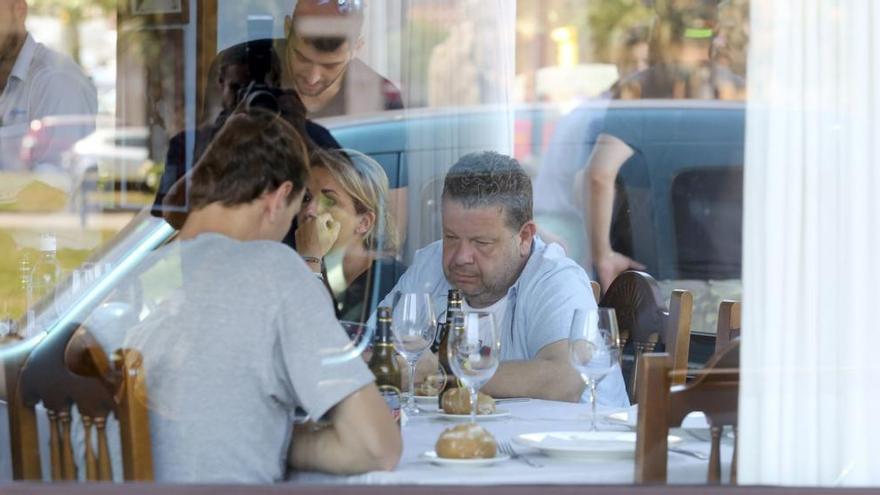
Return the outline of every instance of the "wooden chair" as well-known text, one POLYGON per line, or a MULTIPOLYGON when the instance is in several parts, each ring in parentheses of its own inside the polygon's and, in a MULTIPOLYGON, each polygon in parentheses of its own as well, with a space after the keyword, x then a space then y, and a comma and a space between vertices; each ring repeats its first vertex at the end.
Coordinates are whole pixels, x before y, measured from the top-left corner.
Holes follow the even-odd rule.
POLYGON ((126 481, 153 481, 153 472, 145 377, 142 368, 142 357, 136 350, 121 350, 114 353, 112 363, 95 339, 84 328, 74 325, 48 335, 31 353, 22 367, 10 396, 9 411, 13 469, 13 478, 17 480, 42 480, 35 405, 42 402, 48 412, 50 428, 49 439, 52 476, 53 481, 73 481, 77 480, 71 434, 71 406, 75 403, 80 413, 85 434, 85 459, 86 479, 90 481, 112 481, 111 463, 105 426, 111 412, 119 420, 123 463, 123 476, 126 481), (97 455, 92 447, 92 434, 97 435, 97 455))
POLYGON ((720 303, 716 331, 716 338, 715 351, 717 352, 727 346, 733 340, 739 337, 741 328, 741 303, 736 301, 725 300, 720 303))
POLYGON ((626 271, 615 279, 599 302, 600 307, 614 308, 620 332, 622 347, 631 344, 633 360, 631 367, 624 366, 624 377, 627 381, 631 401, 637 401, 639 356, 647 352, 658 350, 658 343, 670 355, 676 372, 673 383, 678 384, 686 382, 691 322, 693 310, 693 296, 689 291, 677 289, 672 292, 668 311, 657 283, 648 273, 636 271, 626 271))
MULTIPOLYGON (((664 353, 646 353, 641 357, 639 399, 635 468, 635 483, 665 483, 667 478, 668 432, 670 427, 680 426, 685 416, 691 412, 703 411, 710 426, 711 446, 707 479, 710 484, 720 484, 721 472, 720 445, 723 426, 732 426, 736 433, 739 381, 739 340, 734 341, 712 357, 703 371, 691 382, 685 385, 672 385, 673 369, 668 355, 664 353)), ((736 447, 735 445, 731 467, 731 483, 736 484, 736 447)))

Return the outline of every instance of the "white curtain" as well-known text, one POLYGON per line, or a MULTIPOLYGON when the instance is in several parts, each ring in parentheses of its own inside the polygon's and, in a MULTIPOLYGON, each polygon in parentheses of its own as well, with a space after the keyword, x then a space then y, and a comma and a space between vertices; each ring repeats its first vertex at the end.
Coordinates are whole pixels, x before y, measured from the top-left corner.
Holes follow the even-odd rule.
POLYGON ((744 303, 742 360, 743 378, 740 398, 739 479, 742 484, 849 486, 880 486, 880 374, 878 294, 880 275, 880 169, 876 162, 880 152, 880 3, 874 0, 753 0, 749 73, 744 219, 744 303))

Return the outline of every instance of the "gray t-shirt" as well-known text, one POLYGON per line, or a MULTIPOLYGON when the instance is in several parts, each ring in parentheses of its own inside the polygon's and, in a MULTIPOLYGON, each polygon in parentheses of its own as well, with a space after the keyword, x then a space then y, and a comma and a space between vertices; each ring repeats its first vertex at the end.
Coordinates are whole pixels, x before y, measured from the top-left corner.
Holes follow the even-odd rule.
POLYGON ((352 393, 375 380, 359 356, 344 357, 353 346, 334 316, 329 294, 293 251, 280 243, 265 241, 240 242, 218 234, 203 234, 194 239, 171 243, 152 254, 138 274, 139 291, 149 314, 124 332, 94 331, 109 353, 123 345, 143 353, 150 408, 150 421, 155 480, 163 482, 273 482, 284 478, 295 407, 301 407, 313 418, 317 418, 352 393))

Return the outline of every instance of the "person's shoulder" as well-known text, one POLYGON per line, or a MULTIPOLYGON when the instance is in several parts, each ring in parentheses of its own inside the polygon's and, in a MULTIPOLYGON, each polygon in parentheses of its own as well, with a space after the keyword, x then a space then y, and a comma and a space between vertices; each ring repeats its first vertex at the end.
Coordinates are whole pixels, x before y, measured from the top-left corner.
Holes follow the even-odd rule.
POLYGON ((390 80, 380 74, 362 60, 355 58, 350 64, 348 70, 352 76, 360 80, 371 79, 378 80, 384 102, 385 110, 395 110, 403 108, 403 99, 401 90, 390 80))
MULTIPOLYGON (((291 248, 277 241, 265 240, 249 240, 245 241, 232 238, 224 235, 206 233, 198 236, 193 243, 190 243, 191 248, 205 253, 215 254, 226 259, 231 266, 249 267, 253 269, 267 268, 275 266, 277 272, 283 267, 290 265, 296 266, 299 258, 291 248)), ((267 277, 273 274, 268 272, 267 277)))
POLYGON ((88 84, 92 84, 91 83, 84 71, 72 58, 65 54, 56 51, 40 43, 36 43, 34 50, 33 60, 31 65, 32 75, 37 78, 45 78, 49 81, 54 81, 62 78, 88 84))
POLYGON ((411 264, 406 270, 403 279, 408 285, 422 287, 441 287, 445 281, 445 277, 442 264, 442 241, 436 241, 416 251, 411 264))
POLYGON ((585 270, 567 255, 562 247, 556 243, 546 243, 536 236, 534 249, 524 269, 523 274, 528 286, 534 288, 543 284, 564 285, 574 284, 581 285, 588 283, 589 278, 585 270))
POLYGON ((414 255, 412 266, 413 267, 436 263, 442 261, 442 241, 438 240, 431 243, 417 250, 414 255))
POLYGON ((321 125, 307 118, 305 126, 308 136, 314 144, 323 149, 341 149, 342 147, 329 130, 321 125))

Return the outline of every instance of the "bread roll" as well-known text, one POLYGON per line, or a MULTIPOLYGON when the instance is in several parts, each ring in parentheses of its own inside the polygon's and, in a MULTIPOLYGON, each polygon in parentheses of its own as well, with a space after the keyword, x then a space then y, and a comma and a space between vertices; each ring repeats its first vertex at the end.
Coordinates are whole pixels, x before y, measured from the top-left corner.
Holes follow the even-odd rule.
MULTIPOLYGON (((470 395, 469 390, 465 388, 455 388, 447 391, 442 398, 442 409, 448 414, 470 414, 471 410, 470 395)), ((477 408, 477 414, 490 414, 495 412, 495 402, 493 398, 488 395, 482 393, 478 393, 477 408)))
POLYGON ((496 445, 494 437, 487 430, 473 423, 464 423, 447 429, 440 435, 435 446, 435 451, 440 458, 463 459, 492 458, 496 456, 496 445))

